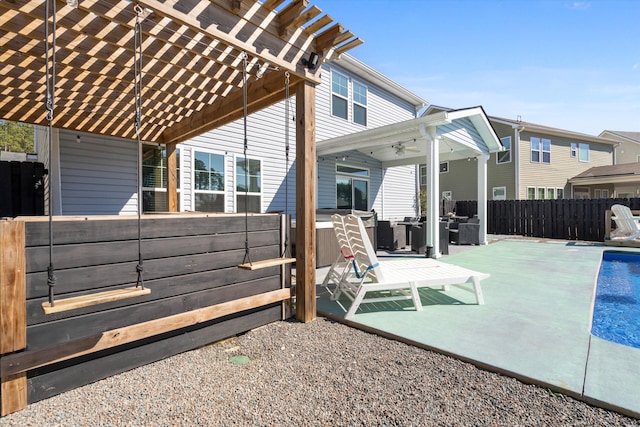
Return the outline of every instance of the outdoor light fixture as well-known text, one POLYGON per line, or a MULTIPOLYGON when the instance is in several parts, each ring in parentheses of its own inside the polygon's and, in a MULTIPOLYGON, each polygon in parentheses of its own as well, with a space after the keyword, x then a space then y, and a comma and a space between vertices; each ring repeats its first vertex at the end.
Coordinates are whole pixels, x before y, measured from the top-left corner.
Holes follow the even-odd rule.
POLYGON ((313 71, 317 68, 319 60, 319 55, 315 52, 311 52, 308 59, 304 58, 302 60, 302 64, 310 70, 308 71, 313 71))
POLYGON ((259 79, 262 77, 268 68, 270 64, 269 62, 265 62, 262 66, 259 66, 257 71, 256 74, 256 78, 259 79))

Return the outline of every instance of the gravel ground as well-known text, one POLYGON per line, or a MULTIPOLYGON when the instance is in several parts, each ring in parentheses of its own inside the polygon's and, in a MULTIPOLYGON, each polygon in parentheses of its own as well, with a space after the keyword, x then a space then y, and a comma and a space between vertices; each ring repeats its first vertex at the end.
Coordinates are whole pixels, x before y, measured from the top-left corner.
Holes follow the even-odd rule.
POLYGON ((366 333, 322 318, 307 324, 290 321, 276 322, 237 337, 152 364, 91 384, 31 405, 27 409, 0 419, 0 426, 331 426, 610 426, 616 425, 640 426, 640 421, 609 411, 593 407, 571 398, 497 374, 485 371, 452 358, 366 333), (235 363, 230 360, 238 356, 248 356, 248 363, 235 363))

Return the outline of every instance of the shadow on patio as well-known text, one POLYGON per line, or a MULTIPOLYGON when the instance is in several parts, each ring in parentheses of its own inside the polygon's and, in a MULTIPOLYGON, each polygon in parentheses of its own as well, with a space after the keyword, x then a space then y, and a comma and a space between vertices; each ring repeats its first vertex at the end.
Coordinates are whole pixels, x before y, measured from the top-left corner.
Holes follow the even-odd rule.
MULTIPOLYGON (((350 300, 331 301, 328 292, 318 285, 317 314, 375 333, 447 354, 473 363, 481 367, 559 391, 592 404, 640 417, 640 350, 602 340, 590 334, 590 324, 592 299, 603 249, 603 245, 575 242, 505 239, 494 243, 455 253, 439 260, 490 274, 489 278, 482 281, 485 305, 476 305, 473 293, 462 287, 452 286, 448 292, 426 288, 419 290, 424 310, 420 312, 414 310, 411 301, 363 304, 349 322, 343 319, 350 300)), ((328 268, 318 270, 317 282, 321 283, 328 268)))

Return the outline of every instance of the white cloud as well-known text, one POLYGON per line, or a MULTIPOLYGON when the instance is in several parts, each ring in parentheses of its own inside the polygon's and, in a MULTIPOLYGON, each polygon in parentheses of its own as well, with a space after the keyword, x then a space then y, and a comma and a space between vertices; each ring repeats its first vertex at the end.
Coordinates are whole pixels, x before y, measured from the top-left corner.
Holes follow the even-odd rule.
POLYGON ((575 10, 586 10, 590 9, 592 3, 588 2, 578 1, 574 1, 568 5, 569 8, 575 10))

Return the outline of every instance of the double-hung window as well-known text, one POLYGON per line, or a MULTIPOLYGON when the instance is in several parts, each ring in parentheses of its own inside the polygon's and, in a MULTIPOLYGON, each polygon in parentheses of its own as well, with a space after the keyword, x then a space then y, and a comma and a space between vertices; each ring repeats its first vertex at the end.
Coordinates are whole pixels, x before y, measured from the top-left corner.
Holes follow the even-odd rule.
POLYGON ((368 169, 344 165, 336 165, 336 207, 339 209, 369 210, 368 195, 370 173, 368 169))
POLYGON ((367 87, 359 83, 354 81, 353 84, 353 122, 361 125, 366 126, 367 124, 367 87))
POLYGON ((497 155, 496 160, 498 164, 511 162, 511 136, 507 137, 504 137, 500 139, 505 151, 498 152, 497 155))
POLYGON ((332 70, 332 115, 347 120, 348 118, 348 78, 332 70))
POLYGON ((550 163, 550 140, 536 137, 531 137, 531 162, 538 163, 550 163))
POLYGON ((578 158, 580 162, 589 162, 589 144, 584 143, 580 143, 578 147, 578 158))
POLYGON ((260 213, 262 204, 261 165, 261 161, 256 159, 246 159, 243 157, 236 157, 236 212, 251 212, 260 213))
MULTIPOLYGON (((168 211, 167 202, 167 168, 166 149, 155 145, 143 144, 142 149, 142 178, 143 212, 164 212, 168 211)), ((180 176, 179 172, 180 164, 180 151, 176 151, 178 172, 177 177, 177 187, 180 188, 180 176)))
POLYGON ((211 212, 225 212, 225 171, 224 164, 225 160, 224 155, 209 152, 195 151, 193 168, 194 172, 194 202, 196 211, 211 212))

